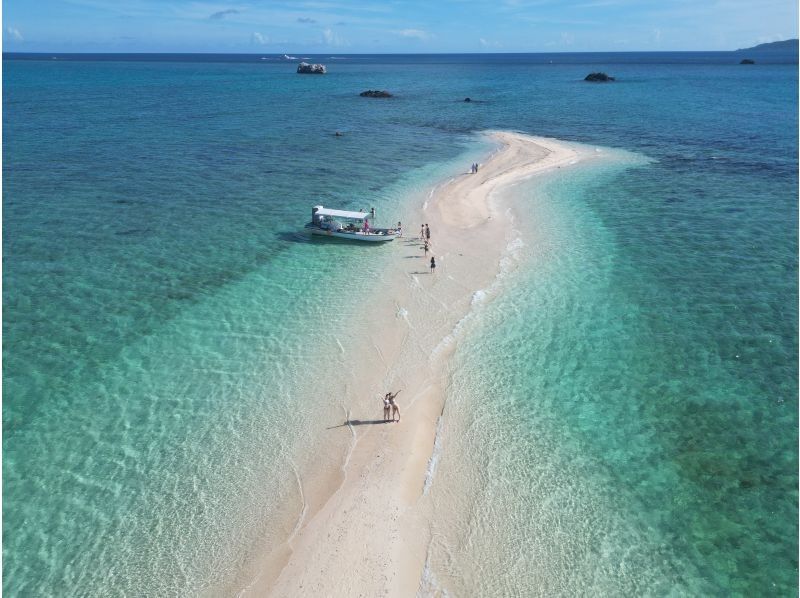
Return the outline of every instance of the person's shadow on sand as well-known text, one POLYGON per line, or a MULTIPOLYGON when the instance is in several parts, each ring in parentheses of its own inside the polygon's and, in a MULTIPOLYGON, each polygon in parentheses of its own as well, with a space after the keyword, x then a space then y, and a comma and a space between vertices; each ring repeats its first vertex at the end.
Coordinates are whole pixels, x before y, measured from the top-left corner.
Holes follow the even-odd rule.
POLYGON ((371 425, 376 424, 391 423, 391 420, 348 420, 341 424, 336 426, 332 426, 325 429, 333 429, 346 426, 371 425))

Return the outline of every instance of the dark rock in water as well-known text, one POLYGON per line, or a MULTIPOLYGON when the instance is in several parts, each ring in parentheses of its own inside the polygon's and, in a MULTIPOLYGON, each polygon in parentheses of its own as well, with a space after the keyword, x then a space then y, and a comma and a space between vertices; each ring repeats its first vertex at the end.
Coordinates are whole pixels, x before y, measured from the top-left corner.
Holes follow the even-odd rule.
POLYGON ((591 73, 585 77, 584 81, 595 82, 603 82, 614 81, 615 79, 605 73, 601 72, 594 72, 596 73, 591 73))
POLYGON ((740 62, 741 65, 751 65, 755 64, 755 61, 751 59, 749 59, 745 58, 747 59, 742 59, 740 62))
POLYGON ((326 66, 321 64, 310 64, 305 62, 301 62, 297 68, 297 74, 326 74, 326 66))
POLYGON ((388 91, 380 90, 368 90, 360 93, 360 97, 384 98, 388 98, 393 97, 388 91))
POLYGON ((464 102, 470 102, 472 101, 470 97, 466 97, 464 100, 464 102))

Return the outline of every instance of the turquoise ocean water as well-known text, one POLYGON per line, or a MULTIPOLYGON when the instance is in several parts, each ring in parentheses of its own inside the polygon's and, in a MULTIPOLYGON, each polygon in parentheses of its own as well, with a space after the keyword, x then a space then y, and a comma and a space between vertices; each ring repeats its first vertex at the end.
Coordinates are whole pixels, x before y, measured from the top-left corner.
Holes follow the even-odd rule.
POLYGON ((739 65, 733 54, 319 57, 331 70, 326 77, 297 77, 291 63, 248 57, 163 57, 159 60, 3 60, 3 590, 10 595, 193 595, 235 586, 254 567, 251 557, 288 534, 300 500, 297 477, 309 461, 336 457, 317 454, 311 377, 336 367, 337 329, 356 317, 370 286, 324 283, 378 276, 393 250, 313 243, 297 233, 315 202, 357 209, 374 205, 387 223, 401 217, 408 197, 462 166, 482 146, 481 130, 510 129, 627 151, 618 161, 517 186, 508 193, 520 239, 515 268, 501 279, 494 300, 477 306, 452 362, 438 468, 429 490, 437 514, 425 583, 457 595, 572 594, 789 595, 797 593, 797 64, 739 65), (619 78, 613 85, 584 85, 583 75, 603 69, 619 78), (389 88, 397 96, 386 102, 357 97, 366 88, 389 88))

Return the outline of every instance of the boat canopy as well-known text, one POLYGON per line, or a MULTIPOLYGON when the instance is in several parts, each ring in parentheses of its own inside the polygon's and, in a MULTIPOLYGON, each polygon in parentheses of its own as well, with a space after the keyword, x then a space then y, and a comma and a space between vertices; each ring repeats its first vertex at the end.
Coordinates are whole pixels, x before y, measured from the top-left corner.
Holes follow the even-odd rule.
POLYGON ((343 218, 363 220, 371 216, 369 212, 360 212, 348 211, 325 208, 321 206, 315 206, 315 215, 329 216, 343 218))

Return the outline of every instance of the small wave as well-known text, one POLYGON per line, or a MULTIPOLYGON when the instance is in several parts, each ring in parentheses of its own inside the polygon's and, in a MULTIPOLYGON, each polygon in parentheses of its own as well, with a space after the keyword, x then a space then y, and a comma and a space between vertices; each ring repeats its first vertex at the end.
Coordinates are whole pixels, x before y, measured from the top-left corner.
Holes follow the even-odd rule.
POLYGON ((443 416, 439 416, 436 429, 433 449, 427 466, 423 488, 423 495, 427 495, 435 475, 441 452, 441 436, 443 425, 443 416))
POLYGON ((455 339, 453 334, 448 334, 437 344, 431 352, 430 357, 431 361, 435 358, 446 348, 453 343, 455 339))
POLYGON ((487 295, 485 290, 476 290, 473 294, 471 301, 471 305, 474 305, 485 300, 487 295))
POLYGON ((417 598, 422 598, 432 596, 440 596, 443 598, 449 598, 449 593, 443 588, 439 586, 438 581, 432 572, 430 563, 431 557, 431 550, 435 539, 431 539, 427 551, 426 558, 417 593, 417 598))
POLYGON ((506 248, 508 252, 515 252, 525 246, 525 244, 521 237, 517 237, 508 243, 506 248))
POLYGON ((298 60, 298 58, 293 56, 291 56, 284 54, 283 57, 284 60, 298 60))

